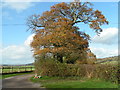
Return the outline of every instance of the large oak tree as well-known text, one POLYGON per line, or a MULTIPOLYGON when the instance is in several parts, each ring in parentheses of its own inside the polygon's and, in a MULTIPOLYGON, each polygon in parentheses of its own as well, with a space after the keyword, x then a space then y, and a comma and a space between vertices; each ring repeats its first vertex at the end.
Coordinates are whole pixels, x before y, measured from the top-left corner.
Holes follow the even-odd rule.
POLYGON ((81 23, 88 24, 91 29, 93 29, 98 35, 101 31, 102 33, 101 25, 106 24, 108 24, 108 22, 102 12, 98 10, 94 10, 92 7, 92 4, 88 2, 84 2, 74 1, 76 2, 67 3, 61 2, 63 3, 59 3, 51 7, 50 11, 43 12, 43 14, 41 15, 32 15, 28 20, 28 25, 29 27, 35 35, 33 40, 31 44, 32 49, 33 47, 34 55, 37 56, 44 55, 45 58, 48 54, 49 56, 51 55, 59 61, 62 62, 64 61, 68 63, 73 63, 77 60, 78 60, 83 63, 87 63, 87 61, 86 59, 88 54, 87 53, 89 50, 89 42, 90 38, 89 35, 81 31, 76 25, 79 23, 81 23), (63 61, 63 57, 65 58, 63 61))

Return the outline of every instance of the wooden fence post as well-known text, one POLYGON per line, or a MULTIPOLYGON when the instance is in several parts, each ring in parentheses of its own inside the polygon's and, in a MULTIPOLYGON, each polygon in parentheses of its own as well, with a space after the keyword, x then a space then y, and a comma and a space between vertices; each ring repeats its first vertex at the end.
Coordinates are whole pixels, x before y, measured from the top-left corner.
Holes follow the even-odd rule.
POLYGON ((18 72, 20 72, 20 65, 18 68, 18 72))
POLYGON ((3 72, 4 67, 2 65, 2 74, 3 72))
POLYGON ((13 66, 11 66, 8 73, 13 72, 13 66))
POLYGON ((26 65, 25 67, 25 72, 26 70, 26 65))

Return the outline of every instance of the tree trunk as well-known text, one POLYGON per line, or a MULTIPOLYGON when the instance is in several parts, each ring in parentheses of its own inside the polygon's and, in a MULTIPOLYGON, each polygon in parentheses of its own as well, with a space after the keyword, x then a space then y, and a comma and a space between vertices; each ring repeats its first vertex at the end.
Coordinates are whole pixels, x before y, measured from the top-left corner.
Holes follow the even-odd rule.
POLYGON ((62 63, 63 63, 63 56, 58 54, 57 55, 57 60, 62 63))

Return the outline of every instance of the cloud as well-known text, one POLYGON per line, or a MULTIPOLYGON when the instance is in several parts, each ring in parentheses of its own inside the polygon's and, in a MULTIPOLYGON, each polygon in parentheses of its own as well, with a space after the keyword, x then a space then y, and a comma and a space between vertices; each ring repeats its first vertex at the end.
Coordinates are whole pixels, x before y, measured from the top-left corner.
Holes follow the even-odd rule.
POLYGON ((2 53, 2 61, 3 59, 2 63, 5 64, 23 64, 32 63, 33 61, 32 52, 31 52, 29 47, 22 45, 11 45, 9 46, 8 46, 4 48, 3 47, 1 51, 0 49, 0 53, 2 53))
POLYGON ((5 0, 6 3, 6 1, 13 2, 73 2, 75 0, 5 0))
POLYGON ((35 34, 30 35, 25 41, 24 44, 26 46, 30 46, 30 44, 32 41, 35 34))
POLYGON ((94 43, 103 44, 109 44, 107 45, 112 44, 116 44, 118 41, 118 28, 106 28, 108 29, 103 29, 103 32, 101 32, 100 36, 96 35, 92 38, 92 42, 94 43))
MULTIPOLYGON (((17 1, 20 2, 27 2, 31 1, 38 2, 73 2, 75 0, 8 0, 12 2, 14 1, 17 2, 17 1)), ((89 2, 119 2, 119 0, 86 0, 89 2)), ((84 2, 84 0, 81 0, 81 2, 84 2)))
POLYGON ((2 58, 2 62, 0 62, 0 64, 24 64, 33 63, 34 62, 33 55, 32 50, 31 52, 30 44, 33 39, 33 36, 36 34, 33 34, 31 35, 25 40, 23 45, 10 45, 6 47, 2 47, 1 43, 0 46, 0 56, 1 54, 0 58, 2 58))
POLYGON ((33 34, 31 35, 25 40, 23 45, 10 45, 6 47, 2 47, 1 43, 0 46, 0 56, 1 54, 0 58, 2 58, 2 62, 0 62, 0 64, 24 64, 33 63, 34 61, 33 54, 30 47, 30 44, 33 39, 33 36, 36 34, 33 34))
POLYGON ((94 47, 90 47, 91 51, 98 57, 96 58, 103 58, 107 57, 116 56, 118 55, 118 49, 108 49, 100 47, 98 48, 94 47))
POLYGON ((20 3, 20 0, 4 0, 2 3, 2 7, 8 8, 18 11, 16 12, 20 12, 29 8, 33 6, 33 2, 32 4, 31 0, 28 1, 30 2, 23 2, 21 1, 20 3))

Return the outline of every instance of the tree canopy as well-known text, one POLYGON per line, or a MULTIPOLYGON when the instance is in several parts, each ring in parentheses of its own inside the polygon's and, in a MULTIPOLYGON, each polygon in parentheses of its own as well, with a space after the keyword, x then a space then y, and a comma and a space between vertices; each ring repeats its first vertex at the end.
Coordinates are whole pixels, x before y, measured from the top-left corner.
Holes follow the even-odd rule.
POLYGON ((59 3, 53 6, 51 6, 50 11, 43 12, 43 14, 41 15, 33 15, 28 19, 28 23, 27 23, 29 27, 35 35, 31 44, 32 49, 33 47, 34 54, 35 56, 44 55, 45 57, 47 56, 51 56, 61 62, 73 63, 77 60, 81 61, 79 62, 87 63, 86 58, 87 60, 89 48, 89 44, 90 36, 84 32, 80 31, 80 28, 76 26, 77 23, 81 23, 88 24, 90 28, 91 28, 98 34, 103 31, 102 30, 101 25, 106 24, 108 24, 108 22, 102 12, 98 10, 94 10, 92 7, 92 4, 88 2, 84 2, 74 1, 76 2, 67 3, 61 2, 63 3, 59 3), (63 58, 64 56, 64 60, 63 58))

